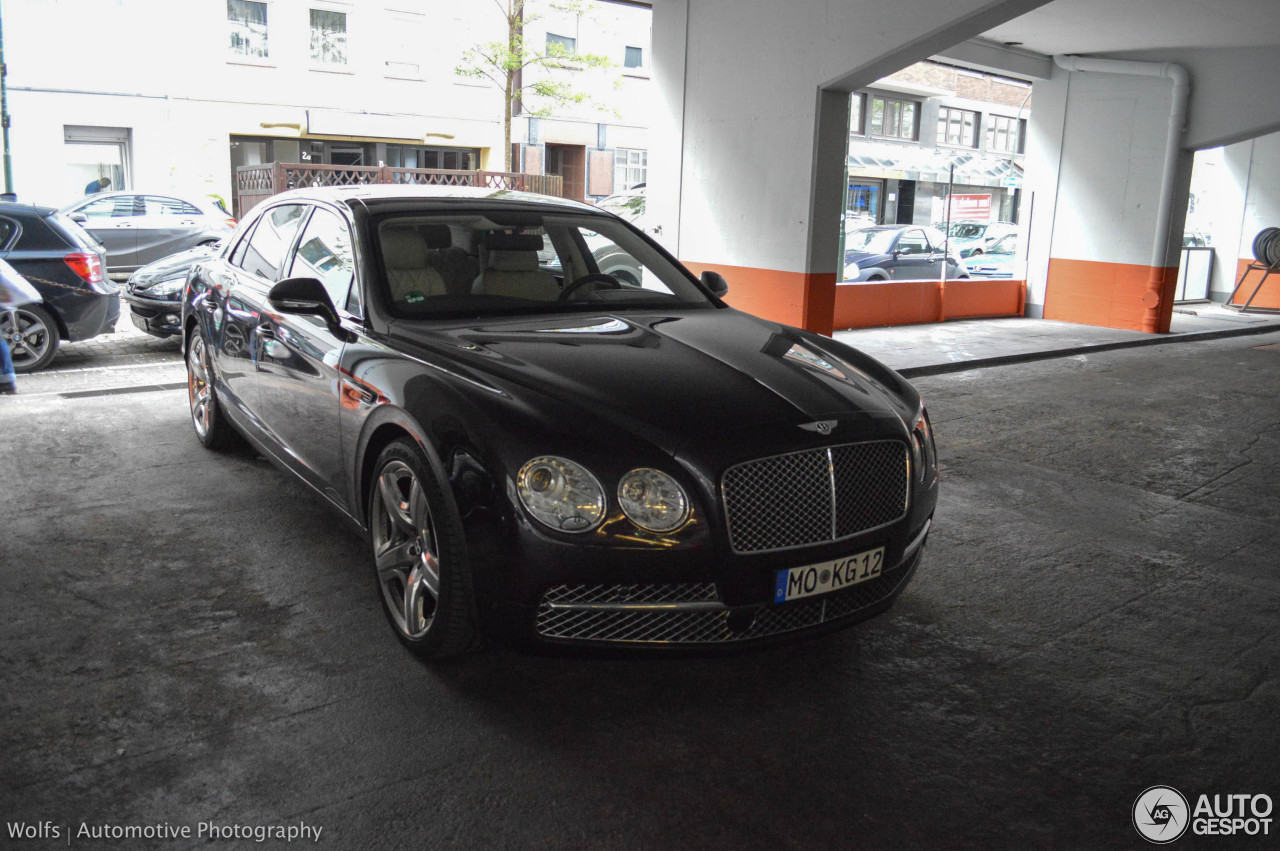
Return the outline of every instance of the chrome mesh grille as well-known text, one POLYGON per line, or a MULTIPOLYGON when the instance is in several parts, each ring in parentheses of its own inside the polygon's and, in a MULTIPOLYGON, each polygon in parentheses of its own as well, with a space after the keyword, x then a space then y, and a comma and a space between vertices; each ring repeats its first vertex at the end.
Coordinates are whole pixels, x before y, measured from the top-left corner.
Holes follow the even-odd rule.
POLYGON ((849 444, 786 454, 742 463, 728 469, 722 480, 722 490, 732 549, 742 553, 772 551, 841 539, 885 525, 902 517, 906 513, 909 475, 907 446, 899 441, 888 440, 849 444))
POLYGON ((557 586, 546 591, 536 615, 536 631, 542 637, 552 639, 641 644, 699 644, 739 642, 801 630, 852 615, 886 600, 903 585, 912 572, 900 564, 880 577, 839 592, 785 604, 735 612, 719 602, 713 583, 657 585, 599 586, 557 586))

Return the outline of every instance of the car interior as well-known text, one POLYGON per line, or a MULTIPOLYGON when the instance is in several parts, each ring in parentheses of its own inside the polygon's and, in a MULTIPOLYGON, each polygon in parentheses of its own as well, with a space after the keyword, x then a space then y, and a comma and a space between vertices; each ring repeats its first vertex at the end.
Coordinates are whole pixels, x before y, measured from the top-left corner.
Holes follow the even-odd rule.
POLYGON ((627 246, 580 223, 566 220, 495 221, 488 215, 461 216, 390 216, 377 223, 375 231, 393 313, 415 316, 462 311, 515 309, 576 301, 670 300, 702 301, 695 287, 687 294, 680 283, 668 285, 669 275, 652 274, 650 262, 643 264, 630 253, 653 254, 652 260, 661 262, 658 253, 631 234, 616 234, 627 246), (621 254, 637 269, 644 268, 639 285, 603 272, 596 258, 607 256, 615 263, 621 254))

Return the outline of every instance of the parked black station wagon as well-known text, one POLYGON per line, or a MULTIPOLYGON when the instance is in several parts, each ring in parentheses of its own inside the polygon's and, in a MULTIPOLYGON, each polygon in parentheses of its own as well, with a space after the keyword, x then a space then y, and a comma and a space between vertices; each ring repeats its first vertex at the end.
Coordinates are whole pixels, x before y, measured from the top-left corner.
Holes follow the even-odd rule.
POLYGON ((885 611, 902 591, 919 564, 937 499, 936 454, 921 396, 904 380, 874 360, 828 338, 741 313, 720 300, 728 285, 714 272, 697 279, 634 226, 586 204, 525 194, 421 187, 365 186, 291 191, 274 197, 249 213, 218 257, 195 265, 184 295, 182 317, 193 423, 201 443, 217 449, 239 434, 318 492, 367 535, 379 594, 400 640, 419 655, 442 656, 467 651, 483 636, 580 645, 670 647, 754 644, 837 628, 885 611), (604 239, 632 257, 640 280, 623 282, 599 270, 595 258, 604 239))

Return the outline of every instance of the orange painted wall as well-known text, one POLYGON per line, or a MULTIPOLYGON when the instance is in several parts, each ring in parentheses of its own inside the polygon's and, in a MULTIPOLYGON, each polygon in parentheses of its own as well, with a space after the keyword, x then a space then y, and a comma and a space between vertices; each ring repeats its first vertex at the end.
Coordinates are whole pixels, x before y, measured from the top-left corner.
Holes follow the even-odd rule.
MULTIPOLYGON (((1146 300, 1152 266, 1051 258, 1048 273, 1044 317, 1048 319, 1138 331, 1142 331, 1148 308, 1146 300)), ((1159 269, 1162 279, 1162 286, 1156 324, 1156 333, 1167 333, 1171 319, 1177 272, 1177 266, 1159 269)))
POLYGON ((722 274, 731 286, 725 301, 737 308, 764 318, 828 335, 833 331, 832 320, 835 302, 835 273, 815 274, 790 272, 684 261, 684 265, 697 275, 709 270, 722 274))
POLYGON ((1022 315, 1025 282, 1016 280, 967 279, 947 282, 944 291, 939 281, 894 281, 841 284, 836 287, 834 326, 841 329, 928 323, 957 318, 1022 315))
MULTIPOLYGON (((1253 299, 1251 306, 1273 308, 1280 308, 1280 274, 1273 274, 1268 277, 1253 299)), ((1238 290, 1232 302, 1234 304, 1243 304, 1248 301, 1253 292, 1263 280, 1264 271, 1253 270, 1248 272, 1248 276, 1238 290)), ((1239 259, 1235 281, 1239 282, 1251 263, 1255 262, 1253 257, 1239 259)))

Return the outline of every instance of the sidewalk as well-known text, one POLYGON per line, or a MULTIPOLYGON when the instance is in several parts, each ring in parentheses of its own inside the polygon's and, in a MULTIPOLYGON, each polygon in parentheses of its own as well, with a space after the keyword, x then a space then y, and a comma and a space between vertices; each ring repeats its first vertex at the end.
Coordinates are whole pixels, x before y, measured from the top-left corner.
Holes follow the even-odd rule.
MULTIPOLYGON (((1241 314, 1217 305, 1197 304, 1178 308, 1173 317, 1171 334, 1157 335, 1048 320, 1011 317, 837 331, 834 338, 866 352, 909 378, 1126 348, 1276 332, 1280 332, 1280 315, 1241 314)), ((177 338, 162 340, 144 334, 132 325, 125 307, 115 333, 81 343, 66 344, 49 369, 20 378, 20 395, 52 394, 74 396, 167 389, 184 386, 186 375, 177 338)))
POLYGON ((1173 315, 1170 334, 1158 335, 1049 320, 1011 317, 836 331, 833 338, 864 351, 909 378, 1132 347, 1280 332, 1280 315, 1244 314, 1213 304, 1194 304, 1178 307, 1173 315))

